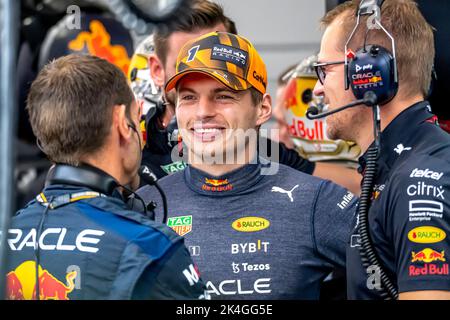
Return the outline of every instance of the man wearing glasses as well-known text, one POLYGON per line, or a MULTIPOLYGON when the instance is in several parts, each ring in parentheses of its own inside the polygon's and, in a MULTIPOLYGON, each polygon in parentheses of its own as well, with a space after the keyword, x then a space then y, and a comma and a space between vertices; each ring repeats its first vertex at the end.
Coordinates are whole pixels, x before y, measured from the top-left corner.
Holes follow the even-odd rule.
MULTIPOLYGON (((361 239, 368 239, 360 231, 361 222, 355 218, 353 231, 347 249, 347 290, 349 299, 382 299, 388 291, 391 298, 408 299, 450 299, 450 280, 448 258, 450 243, 449 239, 450 205, 449 199, 450 181, 449 163, 450 155, 450 137, 437 124, 436 117, 431 112, 430 104, 424 100, 429 91, 434 55, 433 29, 425 20, 413 0, 385 0, 381 8, 381 23, 395 41, 396 63, 398 74, 398 90, 380 102, 381 131, 380 136, 381 141, 376 162, 378 169, 376 173, 368 217, 369 235, 373 245, 373 251, 393 286, 387 286, 384 278, 380 281, 380 268, 373 269, 374 265, 367 267, 361 261, 361 239)), ((329 12, 322 20, 325 29, 316 69, 319 79, 314 90, 315 95, 323 96, 331 111, 356 100, 352 90, 345 90, 345 71, 343 59, 347 40, 348 48, 356 52, 367 38, 371 45, 381 46, 393 53, 392 43, 386 34, 375 32, 367 34, 365 27, 359 27, 355 32, 352 39, 348 40, 356 22, 355 12, 359 9, 360 1, 348 1, 329 12)), ((330 138, 352 140, 358 143, 365 154, 360 158, 361 172, 368 168, 367 158, 374 145, 372 109, 363 105, 330 115, 327 119, 327 133, 330 138)), ((383 77, 381 86, 387 86, 389 79, 383 77)), ((366 16, 359 23, 366 24, 366 16)), ((356 64, 353 70, 359 71, 356 64)))

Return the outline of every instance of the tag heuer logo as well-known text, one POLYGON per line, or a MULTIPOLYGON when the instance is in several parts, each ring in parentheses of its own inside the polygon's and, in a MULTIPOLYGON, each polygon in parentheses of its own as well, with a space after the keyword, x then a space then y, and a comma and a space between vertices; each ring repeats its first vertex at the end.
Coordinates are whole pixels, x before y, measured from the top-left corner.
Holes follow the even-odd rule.
POLYGON ((182 161, 178 161, 167 165, 161 165, 161 168, 169 175, 185 169, 186 168, 186 164, 182 161))
POLYGON ((178 234, 181 236, 183 236, 188 233, 192 231, 192 216, 190 215, 186 216, 172 217, 168 219, 167 225, 171 228, 178 234))

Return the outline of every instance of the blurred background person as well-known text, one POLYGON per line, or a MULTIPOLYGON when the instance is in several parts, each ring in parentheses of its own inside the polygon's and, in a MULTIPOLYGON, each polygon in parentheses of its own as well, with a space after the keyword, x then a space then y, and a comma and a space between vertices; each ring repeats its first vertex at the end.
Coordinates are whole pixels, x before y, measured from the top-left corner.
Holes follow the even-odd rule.
POLYGON ((285 104, 285 95, 287 83, 296 65, 291 65, 280 74, 277 80, 277 87, 275 97, 274 106, 272 111, 272 115, 275 121, 274 128, 278 130, 278 134, 272 134, 270 139, 280 142, 284 144, 287 148, 292 149, 294 148, 294 144, 291 137, 289 133, 289 127, 286 121, 286 115, 285 115, 287 108, 285 104))

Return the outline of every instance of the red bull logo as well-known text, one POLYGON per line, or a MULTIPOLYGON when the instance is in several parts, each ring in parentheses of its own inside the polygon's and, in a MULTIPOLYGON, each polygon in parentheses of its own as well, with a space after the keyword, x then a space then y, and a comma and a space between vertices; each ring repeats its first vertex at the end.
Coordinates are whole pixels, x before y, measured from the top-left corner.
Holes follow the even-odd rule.
POLYGON ((219 192, 225 191, 229 191, 233 189, 233 185, 229 183, 228 179, 213 179, 205 178, 205 183, 202 187, 202 190, 208 191, 219 192))
POLYGON ((130 63, 130 59, 124 46, 120 45, 111 45, 111 37, 102 23, 97 20, 92 20, 89 25, 90 32, 86 31, 80 32, 75 39, 69 42, 68 47, 70 50, 77 51, 83 51, 86 47, 89 54, 102 58, 117 66, 127 75, 130 63))
POLYGON ((229 183, 227 179, 211 179, 205 178, 205 183, 214 186, 218 186, 227 185, 229 183))
POLYGON ((369 79, 369 83, 377 83, 382 81, 382 78, 378 76, 375 76, 369 79))
POLYGON ((445 251, 438 252, 430 248, 426 248, 416 253, 413 250, 412 254, 412 258, 411 262, 423 262, 428 263, 436 261, 446 261, 445 258, 445 251))
POLYGON ((445 262, 445 251, 438 252, 430 248, 426 248, 416 253, 412 251, 412 258, 411 262, 421 262, 425 264, 420 267, 413 265, 409 265, 409 276, 414 276, 437 275, 449 275, 449 265, 445 263, 439 265, 431 262, 440 261, 445 262))
MULTIPOLYGON (((290 80, 286 86, 285 93, 285 99, 286 109, 289 109, 294 107, 298 105, 297 98, 296 93, 297 95, 297 81, 290 80)), ((292 110, 294 111, 292 112, 296 111, 298 110, 292 110)))
MULTIPOLYGON (((14 270, 7 274, 7 289, 6 298, 9 300, 36 300, 36 262, 30 260, 22 263, 14 270)), ((75 286, 74 281, 77 276, 77 272, 73 271, 66 274, 66 281, 67 285, 61 282, 48 271, 44 269, 39 265, 38 269, 39 293, 39 300, 69 300, 68 295, 73 291, 75 286)))
POLYGON ((325 140, 326 138, 325 130, 324 125, 324 121, 318 120, 320 121, 305 120, 307 121, 300 120, 293 118, 292 120, 292 124, 289 125, 290 134, 295 137, 298 137, 303 139, 312 140, 325 140))
POLYGON ((143 142, 142 146, 142 150, 145 146, 147 141, 147 137, 146 126, 145 120, 141 120, 140 123, 140 130, 142 137, 143 142))
POLYGON ((291 79, 287 84, 284 95, 285 108, 291 112, 293 117, 297 119, 299 118, 303 118, 306 116, 306 112, 309 106, 308 101, 304 99, 305 95, 309 92, 312 92, 318 79, 315 78, 301 77, 291 79))
POLYGON ((449 275, 449 265, 447 264, 443 264, 440 266, 436 264, 432 263, 428 264, 426 264, 422 267, 419 267, 412 265, 409 266, 409 276, 415 277, 416 276, 437 275, 449 275))

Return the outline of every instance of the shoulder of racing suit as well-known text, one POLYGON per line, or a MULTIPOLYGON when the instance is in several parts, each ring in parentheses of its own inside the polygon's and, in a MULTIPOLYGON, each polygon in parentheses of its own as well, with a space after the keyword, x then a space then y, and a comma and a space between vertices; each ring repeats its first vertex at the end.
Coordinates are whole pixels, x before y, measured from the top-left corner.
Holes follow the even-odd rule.
POLYGON ((395 257, 395 265, 392 261, 386 262, 391 272, 395 274, 398 287, 400 292, 424 290, 450 290, 448 282, 442 277, 448 277, 448 266, 445 262, 445 253, 449 248, 448 235, 450 200, 448 193, 450 189, 450 139, 447 133, 433 123, 425 121, 418 125, 401 140, 402 144, 394 143, 388 151, 385 147, 385 152, 391 152, 386 163, 388 168, 374 193, 373 208, 374 218, 372 235, 374 242, 380 244, 377 248, 380 252, 383 260, 392 255, 395 257))
MULTIPOLYGON (((148 281, 148 289, 159 285, 148 276, 142 277, 143 271, 155 277, 159 274, 153 271, 163 269, 168 253, 172 260, 178 261, 187 268, 192 261, 179 254, 175 256, 172 252, 183 244, 183 239, 169 228, 159 223, 150 220, 138 212, 128 210, 122 200, 114 197, 99 197, 80 200, 52 210, 48 210, 39 239, 39 248, 41 259, 40 266, 58 279, 68 275, 65 271, 66 265, 77 265, 81 279, 81 290, 71 289, 70 299, 129 299, 133 297, 133 289, 140 280, 148 281), (99 255, 94 258, 88 258, 87 255, 99 255)), ((11 251, 10 274, 34 264, 33 249, 39 223, 45 209, 38 201, 32 201, 14 216, 8 241, 11 251)), ((56 196, 66 194, 68 189, 51 187, 51 195, 56 196)), ((184 298, 198 298, 198 291, 192 292, 187 291, 184 298)), ((69 188, 72 192, 81 190, 78 188, 69 188)), ((165 292, 170 295, 170 285, 165 292)), ((141 284, 141 288, 146 286, 141 284)))

